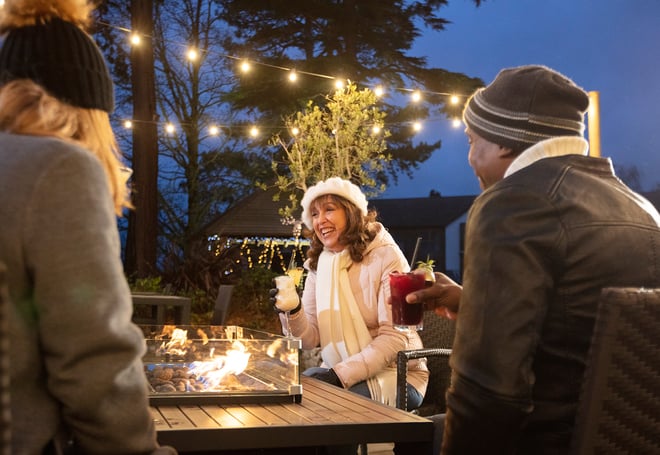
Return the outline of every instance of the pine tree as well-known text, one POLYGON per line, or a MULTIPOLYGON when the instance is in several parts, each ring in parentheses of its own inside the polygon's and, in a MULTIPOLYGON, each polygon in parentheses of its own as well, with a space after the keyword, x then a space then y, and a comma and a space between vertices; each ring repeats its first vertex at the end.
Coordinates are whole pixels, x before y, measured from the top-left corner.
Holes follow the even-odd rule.
POLYGON ((448 103, 448 93, 469 94, 482 84, 481 80, 439 68, 426 68, 426 58, 409 55, 411 47, 424 28, 436 31, 443 30, 448 21, 438 16, 438 11, 447 4, 447 0, 408 1, 392 0, 290 0, 286 2, 273 2, 269 0, 216 0, 222 7, 221 17, 231 28, 225 47, 229 53, 262 62, 241 78, 230 101, 234 110, 259 111, 262 123, 281 124, 281 118, 304 108, 308 100, 322 100, 324 95, 331 92, 333 80, 313 75, 335 76, 348 79, 361 86, 379 83, 395 88, 417 87, 424 91, 425 99, 423 104, 401 106, 402 93, 395 94, 383 108, 386 112, 391 135, 387 140, 391 159, 375 177, 380 184, 395 182, 402 173, 410 177, 413 171, 442 145, 440 140, 433 143, 415 143, 410 123, 438 113, 454 116, 459 114, 461 108, 448 103), (294 86, 287 81, 288 73, 278 68, 296 69, 302 82, 294 86))

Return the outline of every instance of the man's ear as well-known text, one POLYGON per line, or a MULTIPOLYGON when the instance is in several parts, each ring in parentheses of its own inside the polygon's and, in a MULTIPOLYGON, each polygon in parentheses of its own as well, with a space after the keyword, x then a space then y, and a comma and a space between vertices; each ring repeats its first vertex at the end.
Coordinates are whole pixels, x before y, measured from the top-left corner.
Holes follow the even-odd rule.
POLYGON ((498 156, 501 158, 513 158, 516 156, 513 150, 513 149, 503 146, 499 146, 498 156))

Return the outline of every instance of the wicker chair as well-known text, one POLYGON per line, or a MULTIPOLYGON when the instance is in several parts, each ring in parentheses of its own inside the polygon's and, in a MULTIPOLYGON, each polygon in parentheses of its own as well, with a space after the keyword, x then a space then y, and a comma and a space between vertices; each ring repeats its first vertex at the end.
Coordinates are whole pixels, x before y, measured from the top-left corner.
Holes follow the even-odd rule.
POLYGON ((450 382, 451 370, 449 366, 449 360, 455 332, 455 322, 438 316, 432 311, 425 311, 424 316, 424 329, 419 333, 423 343, 424 349, 399 351, 397 358, 397 408, 405 410, 410 410, 422 416, 427 416, 445 412, 446 407, 445 394, 450 382), (408 408, 406 386, 407 364, 410 359, 426 358, 430 373, 428 387, 422 404, 419 408, 412 410, 408 408))
POLYGON ((571 452, 576 455, 597 454, 660 454, 660 289, 626 288, 608 288, 603 290, 582 389, 571 452))

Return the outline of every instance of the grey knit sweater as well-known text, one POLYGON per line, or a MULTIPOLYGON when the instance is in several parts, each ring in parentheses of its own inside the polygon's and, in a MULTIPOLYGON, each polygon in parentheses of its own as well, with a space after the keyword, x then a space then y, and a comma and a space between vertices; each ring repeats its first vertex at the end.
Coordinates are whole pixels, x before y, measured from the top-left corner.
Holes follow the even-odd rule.
POLYGON ((7 265, 10 298, 12 302, 10 310, 12 443, 14 455, 37 454, 58 435, 70 434, 84 453, 97 454, 149 453, 157 448, 156 435, 148 407, 147 390, 141 359, 144 348, 143 338, 138 328, 131 323, 132 303, 119 256, 119 238, 107 179, 98 159, 85 150, 55 139, 0 133, 0 259, 7 265))

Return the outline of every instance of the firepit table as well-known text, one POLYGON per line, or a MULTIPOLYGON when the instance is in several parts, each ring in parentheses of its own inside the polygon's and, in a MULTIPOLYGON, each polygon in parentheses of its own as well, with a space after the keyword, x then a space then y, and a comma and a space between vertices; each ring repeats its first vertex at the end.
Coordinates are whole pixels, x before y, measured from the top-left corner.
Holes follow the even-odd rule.
POLYGON ((430 453, 434 426, 429 420, 392 407, 386 406, 353 393, 327 384, 312 378, 302 377, 303 396, 301 402, 249 404, 158 405, 151 408, 160 444, 174 446, 181 453, 191 452, 228 453, 241 449, 279 449, 289 447, 310 448, 310 453, 314 453, 314 447, 332 445, 389 442, 403 442, 420 454, 430 453))

